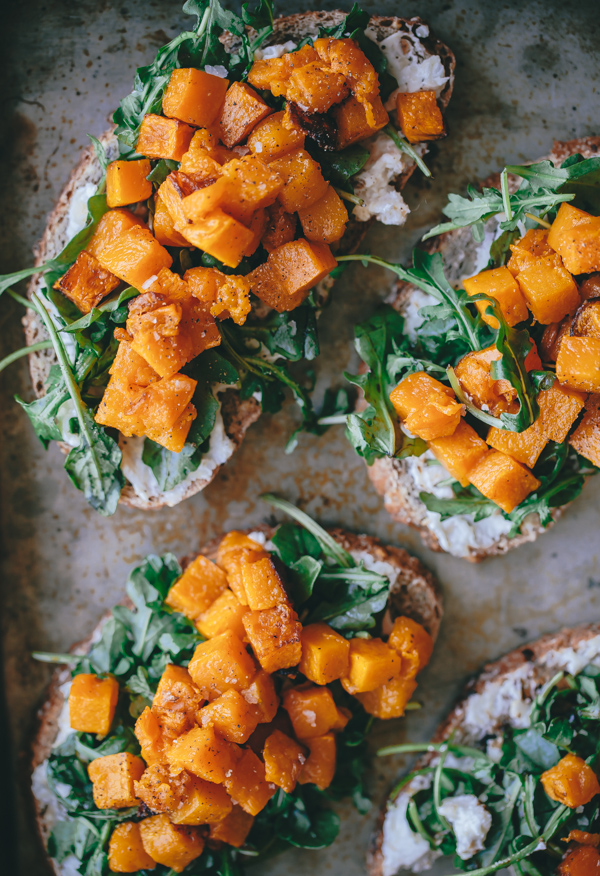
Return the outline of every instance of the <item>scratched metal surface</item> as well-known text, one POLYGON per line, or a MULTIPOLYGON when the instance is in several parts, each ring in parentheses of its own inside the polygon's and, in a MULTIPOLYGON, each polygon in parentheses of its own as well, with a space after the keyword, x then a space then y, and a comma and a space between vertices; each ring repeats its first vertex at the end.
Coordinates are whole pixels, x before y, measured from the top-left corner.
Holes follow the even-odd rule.
MULTIPOLYGON (((67 480, 58 448, 45 453, 11 396, 31 397, 24 362, 2 375, 0 466, 4 688, 1 739, 3 858, 14 872, 35 876, 49 872, 34 836, 26 782, 28 748, 35 713, 48 679, 48 670, 29 659, 31 649, 62 650, 87 634, 103 612, 121 597, 127 570, 147 552, 169 550, 183 555, 224 529, 251 525, 268 518, 268 509, 256 499, 263 490, 275 489, 327 524, 339 524, 409 547, 437 572, 446 593, 446 615, 436 654, 417 691, 424 708, 405 721, 378 727, 373 736, 373 748, 385 741, 427 738, 469 674, 487 660, 543 632, 600 617, 600 574, 598 552, 600 478, 591 484, 551 533, 505 557, 477 566, 426 551, 415 535, 390 522, 369 484, 365 471, 338 430, 321 438, 303 437, 294 455, 285 456, 282 446, 296 419, 291 407, 254 425, 240 451, 206 491, 175 508, 147 514, 122 508, 108 521, 94 514, 67 480)), ((405 232, 377 227, 368 240, 372 250, 389 257, 404 257, 422 229, 435 221, 448 190, 460 190, 506 163, 526 160, 547 152, 554 136, 563 139, 598 133, 600 13, 596 2, 495 2, 424 0, 399 4, 383 0, 365 5, 372 13, 421 15, 457 53, 457 88, 448 114, 449 138, 435 146, 430 162, 436 178, 433 185, 413 177, 406 194, 415 209, 405 232)), ((3 0, 2 65, 0 258, 2 272, 26 266, 45 219, 90 133, 99 134, 120 97, 128 91, 135 66, 148 62, 156 48, 182 28, 179 0, 79 0, 3 0)), ((355 267, 338 282, 333 304, 321 319, 322 357, 317 364, 319 387, 340 382, 343 369, 355 364, 351 348, 352 324, 369 313, 389 283, 387 274, 355 267)), ((293 853, 260 869, 269 874, 308 874, 316 864, 329 873, 350 876, 364 872, 364 852, 375 815, 361 817, 344 807, 342 834, 333 849, 316 853, 293 853)), ((18 308, 5 300, 0 311, 0 357, 21 345, 18 308)), ((376 802, 401 764, 375 761, 369 769, 376 802)), ((281 12, 314 8, 302 0, 282 5, 281 12)))

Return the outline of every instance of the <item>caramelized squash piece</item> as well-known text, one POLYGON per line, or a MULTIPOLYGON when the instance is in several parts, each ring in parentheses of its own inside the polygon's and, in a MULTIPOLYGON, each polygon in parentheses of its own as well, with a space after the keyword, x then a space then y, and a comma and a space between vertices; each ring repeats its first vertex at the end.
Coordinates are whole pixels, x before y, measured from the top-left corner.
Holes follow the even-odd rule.
POLYGON ((538 403, 540 410, 539 420, 547 438, 558 443, 565 441, 571 428, 584 406, 586 395, 560 385, 557 380, 553 387, 538 394, 538 403))
POLYGON ((282 245, 270 253, 266 262, 250 273, 247 278, 254 293, 266 304, 279 312, 291 311, 305 300, 310 290, 329 274, 337 264, 328 246, 300 239, 282 245))
POLYGON ((162 814, 143 819, 139 825, 141 837, 144 849, 154 861, 178 873, 184 870, 186 866, 201 855, 204 848, 204 840, 198 828, 173 825, 165 814, 162 814))
POLYGON ((411 618, 405 616, 401 616, 395 619, 387 644, 402 657, 402 677, 413 678, 423 669, 427 666, 432 656, 434 643, 432 638, 422 625, 411 618))
POLYGON ((600 339, 600 300, 595 299, 585 300, 577 310, 572 322, 570 332, 573 336, 582 337, 592 337, 600 339))
POLYGON ((266 213, 267 222, 262 236, 261 243, 265 250, 269 253, 281 246, 294 240, 296 235, 297 219, 297 215, 289 213, 285 210, 280 202, 276 201, 273 205, 267 208, 266 213))
POLYGON ((238 750, 236 746, 217 736, 212 727, 196 727, 176 739, 166 752, 166 758, 174 774, 183 770, 187 770, 200 778, 213 783, 222 784, 226 778, 233 770, 237 758, 238 750))
POLYGON ((125 808, 136 806, 137 802, 134 787, 134 782, 140 779, 145 769, 145 765, 142 759, 128 752, 124 752, 105 756, 94 759, 88 766, 88 775, 93 784, 93 797, 95 806, 99 809, 125 808))
POLYGON ((187 771, 183 770, 178 774, 172 774, 170 769, 165 763, 156 763, 147 767, 140 780, 135 782, 135 789, 136 795, 152 812, 166 812, 176 807, 185 794, 188 787, 193 778, 187 771))
POLYGON ((220 138, 225 145, 229 149, 245 140, 252 130, 262 119, 271 114, 272 110, 262 99, 252 87, 245 83, 234 82, 229 88, 226 94, 219 119, 220 138))
POLYGON ((202 695, 185 668, 177 665, 168 664, 162 674, 152 704, 152 711, 158 719, 160 724, 174 735, 178 735, 192 728, 195 723, 195 716, 203 701, 202 695))
MULTIPOLYGON (((516 277, 518 273, 526 267, 533 263, 537 258, 552 256, 554 252, 548 243, 548 231, 543 229, 531 229, 526 232, 524 236, 514 243, 510 245, 512 255, 506 266, 511 273, 516 277)), ((555 255, 557 266, 562 263, 559 256, 555 255)))
POLYGON ((341 150, 372 135, 386 126, 389 120, 389 116, 379 96, 374 97, 371 102, 372 114, 372 119, 370 120, 364 105, 357 100, 355 96, 350 96, 341 104, 333 108, 332 113, 337 129, 337 149, 341 150))
POLYGON ((135 226, 120 235, 120 237, 103 246, 97 257, 102 266, 128 284, 143 292, 145 283, 153 276, 157 275, 162 268, 169 268, 172 264, 172 258, 165 248, 161 246, 148 229, 135 226))
POLYGON ((87 246, 86 251, 89 255, 93 256, 98 259, 103 249, 108 245, 119 239, 124 233, 135 226, 146 228, 144 221, 128 210, 121 208, 107 211, 100 220, 87 246))
POLYGON ((279 703, 279 699, 276 693, 273 678, 269 673, 262 669, 257 674, 248 688, 242 691, 242 694, 245 699, 252 707, 258 718, 258 723, 270 723, 274 719, 278 709, 279 703))
POLYGON ((119 686, 117 680, 112 677, 101 678, 93 674, 81 673, 73 678, 68 698, 70 723, 71 729, 81 732, 90 733, 104 736, 109 732, 115 712, 119 694, 119 686))
POLYGON ((278 670, 295 666, 301 661, 301 641, 300 636, 302 628, 295 611, 289 605, 281 604, 273 608, 261 611, 251 611, 244 615, 242 619, 247 636, 255 655, 261 666, 267 672, 272 673, 278 670))
POLYGON ((527 468, 506 454, 491 448, 486 455, 475 465, 470 474, 470 481, 481 493, 505 511, 509 513, 523 501, 530 493, 538 489, 540 483, 527 468))
POLYGON ((564 335, 561 341, 556 362, 556 372, 559 382, 577 390, 593 392, 600 392, 600 339, 593 337, 575 337, 564 335))
POLYGON ((204 727, 213 727, 220 736, 230 742, 241 744, 245 743, 256 728, 259 721, 255 710, 237 690, 229 690, 201 709, 198 715, 199 722, 204 727))
POLYGON ((330 731, 337 722, 338 712, 335 702, 329 688, 308 685, 289 689, 283 696, 283 706, 291 720, 295 736, 301 740, 307 739, 322 735, 330 731))
POLYGON ((541 419, 539 416, 530 427, 520 433, 494 427, 489 429, 486 439, 488 445, 508 455, 529 468, 533 468, 548 441, 541 419))
POLYGON ((437 104, 435 91, 421 91, 408 93, 399 92, 396 97, 396 107, 400 126, 403 134, 409 143, 414 143, 439 139, 445 136, 445 130, 442 114, 437 104))
POLYGON ((135 735, 140 745, 142 757, 147 764, 151 765, 159 763, 166 763, 165 748, 165 741, 163 737, 162 730, 157 718, 153 713, 150 707, 146 707, 137 720, 135 726, 135 735))
POLYGON ((578 287, 566 267, 556 265, 552 257, 537 258, 531 265, 523 269, 517 276, 517 281, 526 300, 528 306, 536 320, 543 324, 548 324, 561 321, 566 314, 575 312, 580 302, 578 287))
POLYGON ((251 749, 245 749, 230 774, 225 776, 224 783, 227 790, 232 799, 241 806, 244 811, 253 816, 257 815, 267 804, 276 791, 276 786, 265 779, 265 765, 251 749))
POLYGON ((557 872, 558 876, 600 876, 600 852, 596 849, 586 845, 583 845, 569 850, 558 867, 557 872))
POLYGON ((242 809, 240 805, 234 804, 231 812, 220 823, 211 825, 209 835, 211 840, 227 843, 235 848, 239 848, 244 845, 253 823, 254 817, 242 809))
POLYGON ((286 88, 286 98, 308 113, 326 113, 333 105, 338 104, 348 96, 349 90, 345 77, 339 73, 332 70, 321 62, 317 61, 295 69, 290 74, 286 88))
POLYGON ((270 115, 256 125, 247 140, 247 145, 251 152, 257 156, 262 162, 267 163, 288 153, 304 146, 305 134, 288 116, 284 110, 270 115))
POLYGON ((232 810, 232 802, 224 788, 220 785, 206 781, 194 776, 175 807, 168 812, 171 822, 181 825, 211 825, 220 823, 232 810))
MULTIPOLYGON (((491 366, 493 361, 500 359, 501 355, 494 344, 487 348, 467 354, 455 365, 455 373, 463 389, 471 401, 478 407, 482 408, 487 407, 494 416, 498 416, 503 412, 512 412, 517 409, 516 398, 516 392, 508 380, 502 379, 494 380, 491 375, 491 366)), ((525 360, 524 365, 528 371, 542 368, 541 362, 534 343, 525 360)))
POLYGON ((336 763, 336 741, 333 733, 329 733, 322 736, 311 738, 306 743, 309 750, 309 755, 301 770, 298 780, 300 784, 314 784, 321 790, 327 789, 334 779, 336 763))
POLYGON ((75 262, 55 284, 54 288, 58 289, 70 300, 75 304, 82 313, 88 313, 120 285, 120 279, 102 267, 95 257, 84 250, 77 257, 75 262))
POLYGON ((107 203, 110 208, 120 207, 146 200, 152 195, 152 184, 147 178, 151 170, 150 161, 146 159, 128 161, 118 160, 110 163, 107 168, 106 177, 106 187, 107 203))
POLYGON ((207 640, 230 630, 241 640, 245 640, 245 631, 242 620, 244 614, 249 611, 248 607, 240 602, 232 591, 227 588, 196 621, 196 628, 207 640))
POLYGON ((188 247, 189 245, 185 238, 177 231, 174 221, 165 201, 163 183, 158 190, 155 198, 153 224, 153 232, 156 239, 162 246, 173 246, 188 247))
POLYGON ((595 465, 600 467, 600 395, 593 395, 588 398, 584 415, 580 423, 574 431, 569 440, 569 444, 580 454, 595 465))
POLYGON ((362 693, 372 690, 388 682, 401 673, 401 659, 398 653, 380 639, 363 639, 355 638, 350 641, 349 666, 348 675, 342 678, 341 682, 345 690, 350 694, 362 693))
POLYGON ((438 438, 429 441, 429 448, 451 475, 464 487, 469 483, 469 473, 475 464, 480 460, 487 450, 486 442, 480 437, 474 429, 461 418, 459 423, 452 435, 438 438))
POLYGON ((153 114, 146 114, 142 122, 136 148, 136 152, 149 158, 164 159, 180 161, 190 145, 195 129, 180 121, 153 114))
POLYGON ((567 754, 556 765, 542 774, 540 779, 546 794, 552 799, 572 809, 585 805, 600 793, 600 785, 593 769, 581 758, 572 754, 567 754))
POLYGON ((211 700, 231 689, 241 691, 247 687, 256 673, 256 668, 251 656, 247 652, 242 642, 230 629, 220 635, 198 645, 188 667, 189 673, 205 698, 211 700))
POLYGON ((144 849, 142 842, 139 823, 131 822, 122 822, 115 827, 109 840, 108 863, 111 872, 132 873, 148 869, 154 869, 156 863, 144 849))
POLYGON ((377 74, 372 64, 356 42, 349 38, 338 39, 325 37, 314 41, 314 46, 322 62, 330 67, 333 72, 342 75, 356 99, 364 108, 368 123, 372 128, 375 123, 374 101, 379 98, 379 82, 377 74))
POLYGON ((325 195, 329 185, 322 175, 320 165, 309 154, 304 148, 298 148, 270 162, 269 168, 278 174, 283 181, 284 185, 278 196, 281 203, 287 212, 292 213, 309 207, 325 195))
POLYGON ((301 636, 302 646, 302 656, 299 666, 301 672, 311 681, 320 685, 326 685, 348 673, 350 642, 325 623, 315 623, 303 627, 301 636))
POLYGON ((566 268, 573 274, 589 273, 600 270, 600 217, 596 217, 567 203, 562 203, 548 235, 548 243, 562 258, 566 268))
POLYGON ((355 695, 367 713, 375 717, 386 720, 403 716, 407 705, 416 689, 417 684, 414 678, 408 678, 403 675, 396 677, 371 691, 355 695))
MULTIPOLYGON (((483 293, 498 301, 503 315, 508 325, 513 326, 528 318, 527 304, 518 284, 506 266, 484 271, 473 277, 464 280, 463 285, 469 296, 483 293)), ((487 313, 488 302, 483 300, 474 302, 482 317, 483 321, 496 330, 499 326, 498 320, 492 315, 487 313)))
POLYGON ((223 571, 214 563, 203 555, 199 555, 188 565, 183 574, 170 589, 164 603, 177 611, 181 612, 191 620, 197 618, 210 607, 213 603, 227 588, 227 580, 223 571))
POLYGON ((287 602, 287 595, 280 577, 271 558, 263 556, 261 551, 256 558, 250 554, 242 564, 242 580, 249 608, 253 610, 261 610, 273 608, 278 605, 287 602))
POLYGON ((265 779, 281 788, 288 794, 293 792, 306 757, 304 748, 288 736, 279 730, 275 730, 266 740, 263 751, 263 756, 265 767, 265 779))
POLYGON ((329 185, 324 195, 317 201, 310 206, 297 211, 306 238, 313 241, 330 244, 341 239, 345 232, 348 219, 348 213, 342 200, 333 187, 329 185))
POLYGON ((162 102, 162 111, 165 116, 176 119, 191 125, 202 128, 210 126, 217 118, 221 109, 229 84, 228 80, 194 68, 176 68, 172 73, 166 88, 162 102))
POLYGON ((423 372, 414 373, 402 379, 390 394, 390 400, 396 412, 410 432, 426 440, 430 440, 452 435, 458 426, 465 407, 457 401, 453 390, 423 372))
POLYGON ((184 278, 193 296, 203 303, 213 316, 223 319, 229 317, 238 325, 243 325, 251 309, 250 298, 250 283, 244 276, 226 275, 214 268, 207 268, 199 267, 190 269, 185 273, 184 278))
POLYGON ((180 227, 181 232, 188 242, 212 256, 230 268, 236 268, 244 256, 248 252, 255 240, 253 232, 241 223, 220 209, 215 209, 203 219, 197 222, 180 227))

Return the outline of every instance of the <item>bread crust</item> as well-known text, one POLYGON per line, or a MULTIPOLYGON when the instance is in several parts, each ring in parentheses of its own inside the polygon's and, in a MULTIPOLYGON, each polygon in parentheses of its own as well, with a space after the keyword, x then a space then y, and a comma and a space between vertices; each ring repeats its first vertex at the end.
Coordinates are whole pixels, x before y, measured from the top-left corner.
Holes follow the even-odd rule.
MULTIPOLYGON (((380 540, 370 536, 351 533, 338 528, 329 529, 331 534, 342 547, 351 552, 368 552, 376 560, 389 563, 398 572, 384 620, 384 626, 401 614, 407 615, 422 624, 435 639, 438 635, 443 609, 442 595, 438 582, 429 570, 416 558, 403 549, 383 544, 380 540)), ((71 676, 68 667, 61 667, 54 672, 44 701, 38 712, 37 731, 32 744, 31 771, 48 759, 57 735, 58 723, 65 701, 61 687, 71 676)), ((37 798, 32 790, 38 832, 45 849, 50 829, 50 817, 46 806, 43 801, 37 798)), ((105 621, 111 616, 109 612, 104 615, 91 635, 71 648, 71 653, 86 653, 105 621)), ((202 548, 201 552, 214 560, 220 538, 216 538, 202 548)), ((247 529, 247 533, 261 531, 269 540, 276 528, 264 525, 247 529)), ((61 867, 51 860, 56 876, 61 876, 61 867)), ((184 568, 193 559, 192 555, 181 562, 184 568)), ((132 605, 127 599, 123 604, 132 605)))
MULTIPOLYGON (((461 695, 448 715, 435 731, 431 743, 441 743, 451 736, 457 744, 471 744, 475 741, 464 728, 464 719, 469 698, 474 695, 483 693, 489 685, 501 681, 522 667, 530 666, 531 672, 523 682, 524 695, 529 699, 534 698, 539 691, 556 673, 556 669, 543 664, 543 658, 550 654, 576 647, 583 642, 600 635, 600 622, 572 628, 563 628, 556 632, 547 634, 532 642, 522 645, 483 667, 480 672, 468 681, 461 695)), ((367 876, 382 876, 382 859, 383 824, 388 804, 394 800, 389 795, 380 810, 376 829, 371 838, 367 856, 367 876)), ((428 753, 416 762, 414 770, 426 766, 435 757, 435 753, 428 753)), ((498 735, 502 732, 503 721, 499 719, 492 732, 498 735)))
MULTIPOLYGON (((416 529, 426 546, 435 552, 444 552, 435 533, 429 528, 426 518, 426 509, 419 497, 419 490, 416 486, 405 461, 386 457, 376 460, 368 469, 369 476, 376 490, 383 498, 385 510, 398 522, 416 529)), ((448 232, 430 240, 427 247, 430 252, 442 252, 450 284, 458 284, 464 276, 469 276, 473 269, 476 248, 470 228, 466 227, 448 232)), ((543 527, 537 514, 532 514, 523 522, 521 534, 509 539, 505 534, 487 549, 469 547, 466 559, 472 562, 479 562, 488 557, 501 555, 523 544, 533 541, 550 527, 543 527)), ((600 137, 587 137, 566 141, 554 141, 552 152, 546 157, 559 165, 569 156, 580 152, 586 159, 600 153, 600 137)), ((387 301, 402 314, 417 288, 407 283, 397 281, 387 301)), ((485 180, 484 185, 498 187, 499 183, 499 173, 485 180)), ((567 505, 553 511, 553 523, 559 518, 567 505)), ((516 188, 517 182, 513 177, 511 188, 516 188)))
MULTIPOLYGON (((69 207, 75 192, 87 183, 97 184, 101 175, 101 170, 92 147, 87 147, 80 158, 49 217, 42 237, 35 248, 35 264, 40 265, 58 253, 66 243, 69 207)), ((266 44, 275 44, 291 39, 298 41, 307 35, 316 36, 320 27, 335 26, 346 14, 338 9, 330 12, 301 13, 276 19, 273 32, 266 44)), ((243 399, 237 389, 228 389, 221 397, 225 430, 237 449, 241 444, 247 430, 261 415, 261 404, 255 398, 243 399)), ((432 36, 419 39, 427 50, 440 56, 449 79, 440 97, 440 103, 445 109, 452 94, 455 64, 455 58, 449 48, 432 36)), ((56 361, 52 349, 29 354, 29 368, 34 391, 37 398, 44 396, 44 388, 50 367, 56 361)), ((372 16, 371 25, 383 37, 402 30, 406 32, 425 23, 419 18, 403 19, 393 17, 372 16)), ((146 499, 137 494, 133 486, 129 483, 123 488, 120 500, 124 505, 145 510, 155 510, 167 504, 161 493, 146 499)), ((338 246, 338 253, 355 252, 373 220, 361 222, 351 219, 343 239, 338 246)), ((27 346, 48 338, 39 316, 32 309, 22 318, 27 346)), ((210 477, 193 480, 178 501, 182 501, 201 491, 214 479, 221 467, 215 469, 210 477)), ((118 156, 118 145, 112 128, 99 138, 106 149, 110 160, 118 156)), ((319 301, 325 301, 334 283, 333 278, 327 277, 318 286, 319 301)), ((416 166, 415 164, 394 181, 399 191, 403 188, 416 166)), ((27 295, 31 298, 44 279, 36 274, 29 282, 27 295)), ((226 33, 222 39, 229 51, 236 43, 236 38, 226 33)), ((68 445, 60 444, 64 452, 68 452, 68 445)))

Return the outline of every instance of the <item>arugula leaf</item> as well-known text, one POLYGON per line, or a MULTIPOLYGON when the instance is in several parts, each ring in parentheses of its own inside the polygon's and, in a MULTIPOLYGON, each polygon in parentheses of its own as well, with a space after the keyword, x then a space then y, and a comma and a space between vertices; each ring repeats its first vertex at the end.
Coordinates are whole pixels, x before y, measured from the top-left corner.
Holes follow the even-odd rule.
MULTIPOLYGON (((99 321, 104 314, 113 314, 121 309, 126 302, 139 295, 139 291, 130 286, 124 289, 116 295, 106 298, 100 305, 93 307, 91 311, 61 328, 61 332, 72 334, 79 332, 91 326, 95 323, 99 321)), ((117 321, 124 321, 119 318, 117 321)))
POLYGON ((428 510, 439 514, 442 520, 458 515, 472 515, 474 522, 487 518, 498 511, 498 506, 485 497, 474 487, 470 486, 463 489, 457 482, 455 489, 458 494, 455 498, 440 498, 430 493, 423 491, 419 493, 419 497, 428 510))
POLYGON ((164 182, 171 172, 178 170, 180 163, 174 160, 168 159, 159 159, 147 177, 147 179, 158 187, 164 182))
POLYGON ((305 528, 289 523, 283 523, 278 526, 271 540, 277 555, 284 565, 289 566, 306 556, 316 559, 321 558, 322 550, 320 543, 310 531, 305 528))
POLYGON ((63 436, 57 424, 55 419, 59 409, 69 398, 69 394, 64 383, 59 365, 54 363, 49 370, 45 394, 29 403, 24 402, 19 396, 14 397, 26 412, 37 435, 46 449, 52 440, 61 440, 63 436))
POLYGON ((332 184, 338 186, 344 186, 364 167, 370 155, 369 150, 359 144, 355 144, 340 151, 327 151, 320 149, 309 142, 308 149, 311 155, 319 164, 324 177, 332 184))
POLYGON ((81 490, 92 507, 105 517, 115 513, 125 479, 121 469, 122 453, 117 444, 102 428, 97 426, 87 408, 82 407, 77 420, 85 424, 85 430, 81 432, 79 445, 70 451, 65 461, 65 469, 74 485, 81 490))

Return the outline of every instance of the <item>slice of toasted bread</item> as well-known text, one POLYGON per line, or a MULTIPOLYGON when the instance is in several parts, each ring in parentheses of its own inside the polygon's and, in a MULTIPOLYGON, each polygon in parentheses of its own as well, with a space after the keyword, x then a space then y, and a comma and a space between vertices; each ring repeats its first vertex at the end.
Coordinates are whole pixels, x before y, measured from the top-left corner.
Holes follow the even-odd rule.
MULTIPOLYGON (((545 530, 535 513, 525 519, 520 533, 510 539, 502 530, 496 534, 490 526, 491 517, 476 524, 464 522, 470 531, 462 530, 453 535, 450 521, 438 522, 438 514, 432 515, 419 498, 419 492, 424 488, 418 486, 412 473, 415 462, 409 459, 380 458, 367 471, 377 491, 383 498, 386 510, 397 521, 417 529, 425 544, 434 551, 443 551, 477 562, 487 557, 503 554, 515 547, 534 540, 545 530)), ((431 240, 429 250, 442 253, 447 278, 452 286, 458 286, 463 280, 485 267, 487 254, 483 266, 479 261, 480 256, 479 245, 473 239, 470 226, 449 232, 431 240)), ((580 153, 586 158, 597 154, 600 149, 600 137, 588 137, 565 142, 555 142, 548 158, 559 166, 569 155, 580 153)), ((404 315, 422 306, 424 293, 407 283, 397 282, 387 302, 404 315)), ((486 181, 486 185, 499 185, 499 176, 486 181)), ((556 521, 564 508, 557 508, 553 516, 556 521)), ((498 511, 498 520, 504 519, 498 511)))
MULTIPOLYGON (((436 743, 442 742, 452 736, 453 743, 473 746, 487 738, 500 738, 504 726, 522 727, 532 701, 546 683, 559 671, 563 670, 575 674, 591 661, 600 659, 600 622, 574 628, 566 628, 515 649, 496 661, 486 665, 477 676, 470 680, 458 701, 447 717, 438 727, 431 742, 436 743)), ((367 860, 369 876, 391 876, 389 865, 385 869, 382 850, 384 822, 388 808, 396 798, 389 796, 381 810, 376 831, 372 838, 367 860)), ((429 753, 418 760, 415 770, 425 766, 435 757, 435 753, 429 753)), ((410 784, 402 789, 410 794, 410 784)))
MULTIPOLYGON (((432 574, 415 558, 402 549, 386 545, 371 536, 353 534, 340 529, 331 529, 331 535, 357 559, 376 564, 377 570, 390 577, 391 591, 383 627, 390 626, 394 618, 401 615, 409 616, 423 625, 435 640, 439 630, 442 613, 442 598, 439 586, 432 574)), ((32 746, 32 790, 39 833, 45 846, 54 822, 63 815, 48 787, 45 774, 45 764, 61 730, 68 724, 66 689, 71 677, 69 669, 65 667, 54 672, 45 700, 38 714, 38 729, 32 746)), ((72 653, 85 653, 96 638, 110 614, 103 617, 90 637, 71 648, 72 653)), ((247 531, 255 537, 260 532, 267 541, 275 531, 271 527, 261 526, 247 531)), ((211 542, 202 549, 202 553, 214 559, 220 538, 211 542)), ((52 861, 56 873, 61 876, 66 873, 56 862, 52 861)))
MULTIPOLYGON (((74 197, 89 184, 96 185, 101 177, 101 168, 90 146, 85 150, 48 218, 46 229, 35 249, 35 264, 39 265, 56 255, 69 240, 69 223, 74 197)), ((447 106, 453 90, 455 59, 449 48, 430 35, 427 26, 418 18, 407 19, 373 16, 370 25, 379 40, 401 31, 412 44, 417 44, 424 56, 439 55, 448 78, 439 99, 442 108, 447 106), (420 37, 416 35, 417 28, 428 35, 420 37)), ((123 504, 142 509, 154 509, 178 503, 203 490, 213 479, 226 460, 208 472, 201 467, 195 477, 190 477, 185 486, 167 494, 155 487, 136 490, 132 483, 127 483, 121 494, 123 504)), ((231 388, 219 393, 225 432, 232 442, 227 451, 219 455, 228 459, 241 443, 249 426, 259 418, 262 409, 255 398, 242 399, 238 391, 231 388)), ((264 45, 274 45, 290 40, 297 42, 307 36, 316 37, 320 27, 336 26, 346 14, 340 11, 303 13, 279 18, 274 23, 274 30, 264 45)), ((34 391, 37 397, 42 396, 49 369, 55 359, 53 350, 42 350, 29 355, 29 365, 34 391)), ((355 250, 371 223, 350 220, 339 251, 348 252, 355 250)), ((46 339, 47 335, 39 317, 34 311, 28 311, 23 320, 27 345, 46 339)), ((111 130, 100 138, 111 161, 118 157, 118 144, 111 130)), ((409 163, 406 169, 393 183, 399 191, 417 166, 409 163)), ((324 301, 333 284, 333 278, 327 277, 319 286, 319 299, 324 301)), ((42 278, 33 276, 28 288, 29 297, 41 286, 42 278)), ((235 37, 225 33, 223 40, 228 50, 235 46, 235 37)))

